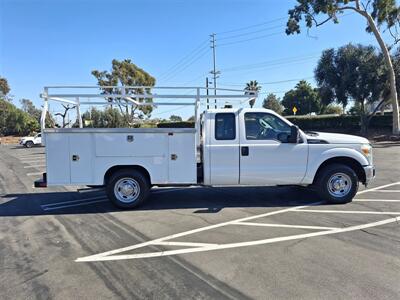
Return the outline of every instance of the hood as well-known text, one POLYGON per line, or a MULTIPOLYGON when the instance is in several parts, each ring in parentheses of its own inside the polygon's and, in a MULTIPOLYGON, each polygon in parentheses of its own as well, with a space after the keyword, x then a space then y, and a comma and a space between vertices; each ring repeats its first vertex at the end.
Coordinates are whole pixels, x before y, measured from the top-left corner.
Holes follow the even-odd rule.
POLYGON ((305 134, 309 143, 320 143, 341 144, 367 144, 369 143, 368 139, 359 136, 343 134, 332 133, 320 132, 305 132, 305 134))

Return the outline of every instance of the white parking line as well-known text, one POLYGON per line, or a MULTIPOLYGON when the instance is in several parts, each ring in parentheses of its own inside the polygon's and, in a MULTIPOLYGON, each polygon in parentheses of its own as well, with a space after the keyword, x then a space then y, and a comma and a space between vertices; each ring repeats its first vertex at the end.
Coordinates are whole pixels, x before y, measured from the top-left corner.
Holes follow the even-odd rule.
MULTIPOLYGON (((259 215, 247 217, 239 219, 208 226, 195 229, 167 236, 157 239, 139 244, 134 245, 126 247, 119 249, 113 250, 98 254, 90 256, 92 258, 109 256, 115 254, 140 248, 160 242, 189 235, 200 232, 225 226, 241 221, 245 221, 283 213, 294 210, 300 208, 307 207, 305 206, 298 206, 284 209, 270 212, 259 215)), ((79 259, 76 261, 84 261, 79 259)))
POLYGON ((396 183, 392 183, 380 186, 373 188, 368 189, 361 191, 357 192, 357 195, 378 190, 383 189, 387 187, 393 186, 396 185, 400 185, 400 182, 394 182, 396 183))
POLYGON ((307 229, 326 230, 330 230, 339 229, 336 227, 332 227, 312 226, 294 225, 280 224, 264 223, 244 222, 238 222, 233 224, 234 225, 239 225, 256 226, 275 227, 290 228, 307 229))
POLYGON ((34 172, 32 173, 27 173, 27 176, 36 176, 41 175, 44 173, 42 172, 34 172))
POLYGON ((105 200, 88 201, 88 202, 81 203, 68 205, 60 206, 55 207, 43 208, 44 211, 48 211, 60 209, 65 208, 71 207, 82 206, 97 203, 106 202, 110 201, 105 199, 105 200))
MULTIPOLYGON (((281 237, 258 240, 246 242, 220 244, 209 246, 182 249, 165 251, 135 254, 119 255, 106 254, 112 252, 115 254, 127 251, 132 249, 124 250, 129 247, 119 249, 87 257, 82 257, 75 260, 77 262, 111 261, 140 258, 159 257, 170 255, 184 254, 198 252, 236 248, 250 246, 270 244, 280 242, 327 235, 348 232, 374 227, 400 221, 400 217, 393 218, 371 223, 332 230, 322 231, 311 233, 294 235, 281 237)), ((135 246, 140 246, 135 248, 140 248, 144 244, 151 245, 151 242, 147 242, 135 246)))
POLYGON ((296 210, 296 212, 300 212, 319 213, 330 213, 349 214, 368 214, 387 215, 399 215, 400 217, 400 212, 391 212, 371 211, 354 211, 334 210, 320 210, 302 209, 298 209, 300 210, 296 210))
POLYGON ((181 190, 184 188, 168 188, 168 189, 152 190, 151 191, 150 190, 151 194, 156 194, 170 192, 181 190))
POLYGON ((391 193, 399 193, 400 191, 400 190, 376 190, 372 192, 376 192, 391 193))
POLYGON ((37 163, 38 162, 42 163, 46 161, 43 159, 37 159, 35 160, 21 160, 22 163, 27 164, 35 163, 35 162, 37 163))
POLYGON ((74 203, 82 202, 94 200, 106 200, 106 198, 103 194, 103 196, 99 196, 87 198, 78 199, 74 200, 60 202, 45 204, 41 205, 42 210, 43 209, 56 207, 58 208, 59 206, 63 208, 66 203, 68 205, 74 203))
POLYGON ((159 241, 161 242, 154 243, 154 245, 158 245, 173 246, 180 246, 197 247, 214 246, 217 244, 205 243, 201 243, 183 242, 165 242, 159 241))
MULTIPOLYGON (((254 226, 253 222, 246 222, 248 221, 273 215, 282 214, 288 212, 308 212, 324 212, 320 210, 307 210, 306 208, 320 203, 314 203, 309 205, 293 207, 261 214, 203 227, 167 236, 150 241, 105 252, 76 259, 76 262, 106 261, 141 258, 157 257, 215 250, 234 248, 249 246, 268 244, 279 242, 333 234, 358 230, 382 225, 400 221, 400 217, 400 212, 379 212, 357 211, 341 211, 325 210, 325 212, 340 213, 349 213, 377 214, 381 215, 388 214, 394 214, 399 216, 392 218, 376 222, 342 228, 334 228, 327 230, 324 229, 317 232, 273 238, 236 243, 216 244, 212 245, 186 248, 182 249, 146 253, 119 255, 120 253, 137 249, 151 245, 157 245, 157 243, 164 242, 181 237, 221 227, 240 223, 254 226)), ((400 184, 400 182, 396 182, 362 191, 356 194, 361 194, 382 189, 389 186, 400 184)), ((297 225, 279 224, 285 226, 295 226, 297 225)))
POLYGON ((400 200, 396 200, 384 199, 354 199, 353 202, 400 202, 400 200))
POLYGON ((46 165, 28 165, 30 166, 26 166, 22 167, 26 169, 27 168, 39 168, 46 167, 46 165))

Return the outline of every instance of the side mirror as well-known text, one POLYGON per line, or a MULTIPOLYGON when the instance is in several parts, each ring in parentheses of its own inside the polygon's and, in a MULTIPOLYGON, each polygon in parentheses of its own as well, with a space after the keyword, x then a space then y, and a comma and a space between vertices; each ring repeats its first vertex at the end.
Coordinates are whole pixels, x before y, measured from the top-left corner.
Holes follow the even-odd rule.
POLYGON ((289 137, 288 138, 288 143, 298 143, 299 141, 299 130, 298 126, 293 125, 292 127, 291 125, 291 133, 289 137))

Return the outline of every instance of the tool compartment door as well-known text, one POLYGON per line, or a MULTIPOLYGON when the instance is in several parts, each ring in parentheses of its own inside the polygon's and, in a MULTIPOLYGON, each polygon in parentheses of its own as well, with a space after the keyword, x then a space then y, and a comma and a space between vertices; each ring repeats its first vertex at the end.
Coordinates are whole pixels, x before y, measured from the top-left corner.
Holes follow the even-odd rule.
POLYGON ((168 134, 168 144, 169 152, 168 183, 186 184, 197 183, 196 153, 195 138, 195 134, 191 133, 172 133, 172 132, 168 134))
POLYGON ((64 134, 56 133, 45 133, 45 137, 46 145, 45 149, 46 155, 46 163, 47 183, 49 186, 54 185, 59 185, 70 184, 70 171, 69 148, 69 139, 68 135, 64 134))
POLYGON ((88 133, 73 133, 75 134, 70 134, 69 149, 70 170, 71 174, 71 184, 91 184, 93 178, 92 174, 93 170, 93 159, 94 155, 93 142, 93 138, 92 134, 88 133))

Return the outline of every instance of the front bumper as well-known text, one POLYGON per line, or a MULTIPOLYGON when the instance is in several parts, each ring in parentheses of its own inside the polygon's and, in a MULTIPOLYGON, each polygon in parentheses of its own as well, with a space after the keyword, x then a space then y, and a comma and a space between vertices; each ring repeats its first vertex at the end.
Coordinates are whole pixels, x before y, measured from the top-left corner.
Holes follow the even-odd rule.
POLYGON ((376 173, 375 168, 374 166, 370 165, 369 166, 365 166, 363 167, 365 172, 365 177, 366 179, 365 182, 366 187, 370 181, 374 179, 376 173))

